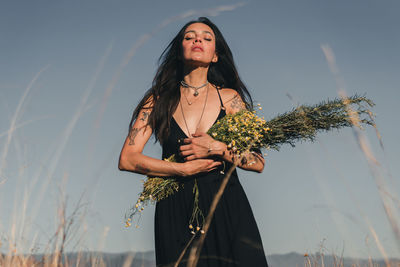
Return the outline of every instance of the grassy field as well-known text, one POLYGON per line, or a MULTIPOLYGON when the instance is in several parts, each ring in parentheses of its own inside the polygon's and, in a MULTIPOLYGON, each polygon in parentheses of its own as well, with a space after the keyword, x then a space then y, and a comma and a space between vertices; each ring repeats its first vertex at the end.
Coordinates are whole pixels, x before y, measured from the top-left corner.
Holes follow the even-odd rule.
MULTIPOLYGON (((38 208, 42 205, 44 195, 49 189, 51 179, 73 129, 79 119, 86 110, 92 85, 89 85, 83 95, 81 103, 75 112, 55 150, 53 156, 49 158, 50 163, 46 171, 33 175, 29 185, 22 187, 14 202, 10 201, 5 204, 12 209, 13 218, 0 217, 0 222, 10 219, 12 223, 7 233, 0 237, 0 267, 31 267, 36 266, 51 267, 108 266, 110 258, 102 253, 88 252, 84 249, 83 241, 86 237, 86 230, 81 226, 88 215, 87 205, 81 198, 71 209, 66 209, 70 204, 64 190, 66 186, 61 183, 59 191, 59 202, 55 214, 56 222, 55 229, 51 236, 37 236, 35 226, 28 219, 28 212, 37 213, 38 208), (72 256, 66 253, 67 246, 70 250, 79 251, 72 256), (27 240, 26 236, 31 236, 34 232, 32 239, 27 240), (32 201, 32 196, 35 192, 35 201, 32 201), (37 187, 41 178, 40 185, 38 190, 37 187)), ((377 187, 385 214, 396 240, 400 245, 400 222, 396 214, 399 212, 400 202, 399 198, 392 194, 385 181, 388 172, 377 159, 370 147, 365 133, 358 128, 358 120, 349 106, 348 113, 353 121, 355 138, 367 162, 377 187)), ((9 151, 13 145, 22 150, 19 146, 12 143, 13 136, 17 129, 32 121, 20 123, 19 118, 32 87, 46 67, 38 72, 27 87, 20 99, 10 120, 10 125, 7 131, 0 135, 5 137, 5 142, 1 148, 0 169, 0 188, 6 181, 2 177, 9 151)), ((346 266, 344 256, 324 253, 322 249, 315 253, 303 254, 301 266, 310 267, 330 266, 339 267, 346 266)), ((370 267, 381 266, 400 266, 400 263, 389 258, 377 232, 366 216, 363 216, 364 221, 367 226, 373 242, 378 248, 383 261, 378 263, 371 258, 360 264, 355 263, 350 266, 370 267)), ((120 266, 152 266, 153 262, 133 254, 116 256, 120 266)), ((344 87, 335 62, 333 53, 329 47, 325 45, 321 47, 336 79, 339 89, 344 87)), ((210 209, 204 229, 207 231, 212 219, 213 213, 229 179, 232 170, 228 172, 210 209)), ((191 255, 187 267, 196 267, 204 239, 200 238, 188 252, 191 255)), ((110 90, 114 87, 117 79, 122 70, 118 70, 116 77, 109 86, 110 90)), ((106 239, 106 234, 99 234, 99 239, 103 241, 106 239)), ((376 136, 383 145, 378 129, 376 129, 376 136)), ((340 90, 340 96, 345 98, 345 92, 340 90)), ((104 63, 104 59, 101 60, 99 70, 104 63)), ((25 167, 21 166, 19 170, 23 172, 25 167)), ((96 71, 95 77, 100 73, 96 71)), ((177 265, 172 262, 171 266, 177 265)))

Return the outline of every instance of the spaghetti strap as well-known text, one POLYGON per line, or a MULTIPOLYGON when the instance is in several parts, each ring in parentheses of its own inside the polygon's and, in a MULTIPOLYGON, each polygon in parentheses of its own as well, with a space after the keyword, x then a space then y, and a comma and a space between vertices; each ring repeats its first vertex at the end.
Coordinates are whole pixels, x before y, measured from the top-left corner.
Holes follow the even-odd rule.
POLYGON ((225 107, 224 107, 222 99, 219 92, 219 88, 217 87, 216 89, 217 91, 221 106, 221 109, 224 110, 225 110, 225 107))

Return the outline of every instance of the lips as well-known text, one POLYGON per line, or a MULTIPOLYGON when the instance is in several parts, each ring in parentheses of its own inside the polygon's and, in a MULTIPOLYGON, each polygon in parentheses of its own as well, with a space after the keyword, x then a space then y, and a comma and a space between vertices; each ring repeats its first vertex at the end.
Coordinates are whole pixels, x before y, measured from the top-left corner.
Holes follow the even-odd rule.
POLYGON ((192 49, 192 51, 204 51, 202 47, 200 46, 193 46, 192 49))

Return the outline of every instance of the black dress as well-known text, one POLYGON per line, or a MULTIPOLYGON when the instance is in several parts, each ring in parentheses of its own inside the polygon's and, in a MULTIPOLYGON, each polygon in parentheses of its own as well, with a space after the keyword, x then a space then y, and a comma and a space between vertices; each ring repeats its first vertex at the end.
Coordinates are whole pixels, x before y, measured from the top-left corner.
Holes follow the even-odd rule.
MULTIPOLYGON (((202 249, 199 261, 197 266, 202 267, 242 266, 263 267, 268 266, 258 228, 246 195, 240 183, 235 169, 218 204, 202 249)), ((194 202, 193 187, 196 180, 199 192, 199 200, 198 205, 206 218, 210 206, 224 176, 221 172, 222 166, 216 170, 205 174, 189 177, 177 177, 179 182, 184 184, 179 191, 156 204, 155 217, 155 250, 157 267, 173 266, 192 236, 189 224, 192 214, 194 202)), ((170 125, 170 136, 163 144, 162 158, 167 158, 174 154, 178 155, 180 143, 177 141, 187 136, 172 117, 170 125)), ((186 266, 191 247, 190 246, 179 266, 186 266)), ((226 115, 225 110, 221 100, 221 109, 217 120, 226 115)), ((229 169, 231 165, 226 163, 225 170, 229 169)), ((197 232, 195 238, 202 233, 197 232)))

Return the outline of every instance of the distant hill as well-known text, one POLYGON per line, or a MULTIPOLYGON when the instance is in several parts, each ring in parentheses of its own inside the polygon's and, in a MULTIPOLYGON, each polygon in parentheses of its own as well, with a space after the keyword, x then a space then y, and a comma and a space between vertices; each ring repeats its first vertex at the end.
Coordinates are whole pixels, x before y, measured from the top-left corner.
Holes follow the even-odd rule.
MULTIPOLYGON (((102 266, 113 267, 154 267, 156 266, 155 261, 155 256, 154 251, 150 251, 146 252, 131 252, 117 253, 95 252, 81 252, 67 253, 62 262, 64 263, 67 261, 69 266, 80 267, 102 266)), ((38 254, 33 256, 38 263, 43 259, 43 254, 38 254)))
MULTIPOLYGON (((377 260, 372 260, 370 265, 368 259, 347 258, 340 259, 340 257, 329 255, 314 254, 305 256, 301 254, 293 252, 292 253, 282 254, 273 254, 267 256, 269 267, 299 267, 303 266, 304 267, 306 262, 310 261, 312 266, 322 266, 331 267, 335 266, 342 267, 353 267, 351 266, 364 267, 377 266, 382 267, 386 266, 385 261, 381 259, 377 260), (315 261, 317 264, 313 265, 315 261), (343 262, 343 265, 339 264, 343 262)), ((390 259, 391 266, 400 266, 400 259, 390 259)))
MULTIPOLYGON (((133 252, 115 253, 93 252, 67 253, 67 259, 70 266, 83 267, 97 266, 118 267, 156 267, 154 251, 148 251, 146 252, 133 252)), ((267 256, 269 267, 305 267, 305 262, 310 261, 312 266, 323 266, 330 267, 337 266, 350 267, 354 266, 361 267, 378 266, 382 267, 386 266, 385 262, 381 259, 377 260, 371 260, 373 264, 369 264, 368 259, 344 258, 342 259, 329 255, 314 254, 306 256, 298 253, 292 252, 293 253, 281 254, 273 254, 267 256), (342 261, 343 265, 340 264, 342 261)), ((400 266, 400 259, 390 259, 391 266, 400 266)), ((42 255, 35 255, 34 257, 38 262, 44 256, 42 255)))

